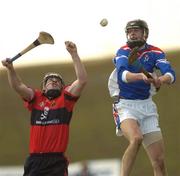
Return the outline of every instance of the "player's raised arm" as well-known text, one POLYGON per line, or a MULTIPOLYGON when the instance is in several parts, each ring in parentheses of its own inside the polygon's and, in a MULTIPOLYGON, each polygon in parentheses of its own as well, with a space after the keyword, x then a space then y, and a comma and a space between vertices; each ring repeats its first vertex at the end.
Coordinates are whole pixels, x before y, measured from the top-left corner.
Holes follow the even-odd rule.
POLYGON ((28 101, 30 101, 33 97, 34 93, 32 89, 27 87, 21 80, 19 76, 17 74, 14 68, 12 62, 11 64, 10 59, 4 59, 6 60, 2 60, 2 65, 6 67, 7 68, 8 78, 9 83, 12 88, 24 99, 28 101))
POLYGON ((81 92, 86 84, 87 82, 87 73, 85 68, 78 54, 76 45, 72 42, 70 41, 66 41, 65 43, 67 51, 69 52, 72 58, 73 62, 76 75, 77 79, 70 85, 72 86, 67 87, 67 89, 66 90, 72 94, 76 96, 78 96, 82 93, 81 92))

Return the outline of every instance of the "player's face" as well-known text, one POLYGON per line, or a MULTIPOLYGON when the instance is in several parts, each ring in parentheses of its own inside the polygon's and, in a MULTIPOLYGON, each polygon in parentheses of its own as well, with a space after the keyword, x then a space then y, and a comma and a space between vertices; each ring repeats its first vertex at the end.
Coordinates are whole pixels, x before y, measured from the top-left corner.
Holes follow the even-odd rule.
POLYGON ((139 28, 132 28, 127 30, 127 35, 128 39, 133 40, 142 40, 143 38, 143 30, 139 28))
POLYGON ((51 78, 49 78, 46 83, 45 85, 45 89, 47 90, 54 89, 59 89, 59 91, 62 87, 61 81, 57 78, 53 77, 51 78))

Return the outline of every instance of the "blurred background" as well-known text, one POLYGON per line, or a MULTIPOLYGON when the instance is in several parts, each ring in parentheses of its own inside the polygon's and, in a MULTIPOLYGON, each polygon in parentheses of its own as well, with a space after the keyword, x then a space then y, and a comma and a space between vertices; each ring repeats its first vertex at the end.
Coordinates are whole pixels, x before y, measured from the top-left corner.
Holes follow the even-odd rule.
MULTIPOLYGON (((83 93, 76 106, 71 124, 70 138, 69 147, 67 153, 71 164, 76 164, 71 167, 74 173, 77 167, 84 166, 84 163, 91 163, 89 167, 93 168, 92 161, 102 161, 104 168, 112 168, 117 171, 117 163, 119 164, 124 151, 127 146, 127 141, 122 137, 115 136, 115 128, 112 113, 112 100, 109 95, 107 84, 108 78, 114 67, 112 63, 112 59, 120 46, 125 44, 126 40, 124 29, 127 22, 134 19, 142 19, 148 22, 150 32, 148 43, 159 47, 166 52, 167 58, 175 69, 177 76, 177 80, 175 84, 171 86, 164 86, 153 99, 157 103, 160 116, 160 124, 164 135, 166 150, 166 161, 169 175, 180 175, 179 163, 180 147, 180 130, 179 126, 180 122, 180 94, 179 96, 180 82, 179 78, 180 74, 180 47, 179 43, 180 35, 180 19, 177 15, 180 5, 180 1, 176 0, 158 0, 160 1, 150 0, 146 1, 140 0, 135 1, 103 0, 94 1, 88 0, 60 0, 37 0, 26 1, 20 0, 13 1, 8 0, 0 2, 0 14, 1 28, 0 36, 1 40, 0 47, 1 50, 0 55, 1 60, 7 57, 12 57, 23 49, 37 38, 40 31, 45 31, 51 33, 55 40, 55 45, 43 45, 36 48, 15 61, 14 65, 23 82, 32 87, 40 87, 42 78, 46 72, 56 72, 61 73, 66 83, 70 83, 75 79, 75 75, 71 59, 64 45, 64 40, 71 40, 77 44, 79 53, 86 68, 88 73, 88 83, 83 93), (102 27, 98 24, 102 18, 107 18, 109 23, 106 27, 102 27), (115 168, 108 163, 114 163, 115 168), (107 161, 106 165, 103 162, 107 161)), ((15 175, 14 169, 18 172, 22 172, 22 167, 28 154, 29 136, 29 128, 30 114, 24 107, 23 102, 9 86, 6 71, 0 63, 0 154, 0 174, 5 176, 5 172, 8 171, 15 175), (15 166, 12 171, 8 166, 15 166), (21 166, 19 171, 16 166, 21 166)), ((141 149, 132 172, 132 176, 138 176, 142 175, 151 176, 153 175, 150 163, 142 147, 141 149)), ((116 176, 119 174, 115 173, 107 176, 116 176)))

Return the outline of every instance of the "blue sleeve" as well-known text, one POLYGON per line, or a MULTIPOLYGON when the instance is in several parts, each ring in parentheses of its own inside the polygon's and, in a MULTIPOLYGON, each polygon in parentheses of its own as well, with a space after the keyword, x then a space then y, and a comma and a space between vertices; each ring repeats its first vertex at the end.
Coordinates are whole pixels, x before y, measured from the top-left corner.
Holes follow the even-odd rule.
POLYGON ((128 70, 128 52, 122 49, 119 49, 116 54, 115 58, 113 60, 114 63, 116 68, 117 68, 118 76, 121 80, 122 78, 122 74, 124 70, 128 70))
POLYGON ((165 54, 163 53, 156 55, 156 66, 160 71, 162 75, 167 74, 165 73, 170 73, 174 78, 174 82, 176 79, 176 75, 174 70, 171 66, 170 62, 166 60, 168 59, 165 58, 165 54))
POLYGON ((130 53, 122 49, 119 49, 116 54, 115 59, 114 57, 113 61, 117 69, 126 68, 128 67, 128 54, 130 53))

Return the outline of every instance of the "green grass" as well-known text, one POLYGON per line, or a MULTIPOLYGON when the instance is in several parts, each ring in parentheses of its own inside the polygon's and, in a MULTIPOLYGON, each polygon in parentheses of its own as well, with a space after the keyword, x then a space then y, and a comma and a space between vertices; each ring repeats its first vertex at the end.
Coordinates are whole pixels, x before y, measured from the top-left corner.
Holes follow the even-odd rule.
MULTIPOLYGON (((107 87, 107 80, 113 68, 111 58, 106 58, 104 61, 84 62, 88 72, 88 83, 83 93, 76 106, 71 124, 69 147, 67 153, 71 162, 90 159, 115 158, 121 157, 127 145, 127 141, 122 137, 116 137, 115 132, 111 106, 112 101, 109 95, 107 87)), ((6 71, 2 71, 0 74, 0 80, 1 84, 0 93, 1 100, 0 107, 1 114, 0 121, 0 165, 14 165, 23 164, 28 153, 29 133, 29 113, 23 106, 23 102, 11 89, 8 84, 6 71)), ((180 115, 180 96, 179 92, 180 88, 179 74, 180 66, 180 52, 171 52, 167 54, 170 61, 174 67, 177 73, 177 81, 172 87, 164 86, 154 98, 155 102, 157 103, 160 116, 160 122, 164 136, 166 148, 166 159, 169 175, 180 175, 180 171, 178 171, 179 162, 180 144, 179 136, 180 132, 179 126, 180 122, 179 113, 180 115)), ((56 64, 56 65, 21 68, 17 69, 18 74, 20 75, 24 83, 33 87, 40 87, 41 81, 44 73, 52 71, 61 73, 67 83, 69 83, 75 79, 73 66, 70 64, 56 64)), ((148 159, 143 149, 141 149, 136 161, 132 174, 133 176, 146 175, 152 176, 152 170, 148 159)))

